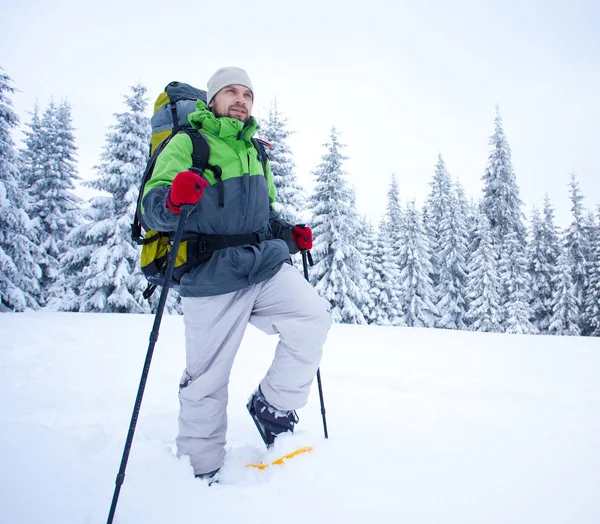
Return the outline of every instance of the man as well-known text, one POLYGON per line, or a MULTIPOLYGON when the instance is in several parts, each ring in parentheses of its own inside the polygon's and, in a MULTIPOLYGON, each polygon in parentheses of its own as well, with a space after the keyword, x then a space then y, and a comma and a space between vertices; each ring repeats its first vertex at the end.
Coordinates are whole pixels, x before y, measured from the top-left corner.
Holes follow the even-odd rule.
POLYGON ((326 303, 290 263, 290 255, 312 247, 312 231, 307 227, 293 226, 280 220, 272 208, 276 196, 269 163, 264 164, 252 138, 259 126, 251 115, 255 91, 245 70, 233 67, 218 69, 208 82, 207 104, 198 100, 195 112, 189 115, 190 124, 205 136, 210 146, 209 165, 202 175, 192 170, 192 140, 186 132, 175 135, 159 156, 151 179, 146 185, 143 201, 144 217, 149 226, 160 231, 175 231, 182 204, 194 205, 186 223, 186 235, 197 234, 209 245, 200 262, 180 278, 180 292, 183 304, 186 344, 186 368, 180 383, 179 434, 177 438, 178 456, 189 455, 196 477, 213 479, 223 462, 226 430, 227 387, 231 368, 248 322, 269 334, 279 334, 279 342, 272 365, 248 402, 247 407, 265 443, 270 446, 277 435, 293 430, 298 420, 295 410, 304 406, 321 358, 323 345, 331 323, 326 303))

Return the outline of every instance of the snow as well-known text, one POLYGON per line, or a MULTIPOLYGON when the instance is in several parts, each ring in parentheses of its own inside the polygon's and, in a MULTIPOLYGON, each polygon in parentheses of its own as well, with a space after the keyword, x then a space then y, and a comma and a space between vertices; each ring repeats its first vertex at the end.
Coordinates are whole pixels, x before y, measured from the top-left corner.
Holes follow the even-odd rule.
MULTIPOLYGON (((284 466, 261 471, 243 468, 245 463, 261 458, 264 447, 244 404, 271 361, 276 341, 250 326, 232 372, 230 387, 228 450, 222 484, 210 486, 194 477, 188 461, 174 456, 178 404, 176 387, 184 365, 182 316, 166 316, 163 321, 116 516, 115 523, 152 524, 179 522, 312 524, 342 522, 478 524, 600 523, 600 380, 600 343, 598 339, 494 334, 379 326, 336 325, 332 328, 321 367, 330 440, 324 441, 316 383, 307 407, 299 411, 300 421, 296 435, 280 439, 270 458, 306 445, 314 445, 314 451, 294 458, 284 466)), ((105 523, 153 320, 151 315, 34 312, 0 315, 0 409, 1 439, 0 522, 10 524, 105 523)))

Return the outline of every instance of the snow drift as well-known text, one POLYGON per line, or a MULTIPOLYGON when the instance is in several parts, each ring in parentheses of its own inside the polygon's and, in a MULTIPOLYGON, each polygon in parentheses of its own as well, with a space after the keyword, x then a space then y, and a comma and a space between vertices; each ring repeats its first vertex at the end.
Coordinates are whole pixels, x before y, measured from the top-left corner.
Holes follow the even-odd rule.
MULTIPOLYGON (((336 325, 332 328, 321 367, 330 437, 324 441, 316 384, 293 437, 283 437, 269 457, 309 444, 316 448, 281 467, 261 471, 246 469, 244 463, 263 458, 264 447, 244 404, 270 363, 276 341, 250 326, 232 373, 230 385, 228 452, 221 484, 210 487, 194 478, 188 462, 174 455, 178 405, 177 385, 184 363, 182 317, 170 316, 163 320, 115 522, 133 524, 160 524, 176 522, 257 523, 466 523, 600 523, 600 380, 600 341, 596 339, 485 334, 437 330, 336 325)), ((0 315, 0 409, 1 439, 0 522, 8 524, 105 523, 153 320, 149 315, 29 313, 0 315)))

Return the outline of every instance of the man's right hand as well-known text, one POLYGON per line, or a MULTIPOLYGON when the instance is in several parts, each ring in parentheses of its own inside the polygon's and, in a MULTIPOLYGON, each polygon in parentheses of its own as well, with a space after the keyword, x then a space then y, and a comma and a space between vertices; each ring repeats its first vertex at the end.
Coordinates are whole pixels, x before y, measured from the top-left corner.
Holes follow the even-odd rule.
POLYGON ((210 184, 195 172, 189 170, 177 174, 173 180, 170 192, 167 198, 167 206, 173 213, 178 214, 182 213, 180 207, 185 204, 194 205, 201 199, 204 189, 210 184))

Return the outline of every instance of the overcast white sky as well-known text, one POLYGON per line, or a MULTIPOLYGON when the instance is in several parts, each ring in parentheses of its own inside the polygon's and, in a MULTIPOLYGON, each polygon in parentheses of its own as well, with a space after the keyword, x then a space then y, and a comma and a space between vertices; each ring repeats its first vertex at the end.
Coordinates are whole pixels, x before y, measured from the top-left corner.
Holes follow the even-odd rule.
POLYGON ((13 96, 14 107, 24 123, 37 98, 44 106, 52 95, 58 100, 67 97, 72 104, 81 175, 88 178, 99 157, 108 126, 114 122, 113 113, 124 110, 121 95, 140 79, 148 88, 152 101, 170 80, 180 80, 205 88, 209 76, 222 65, 237 65, 247 70, 255 85, 255 116, 264 116, 274 96, 296 133, 291 141, 300 180, 309 188, 332 124, 339 129, 349 159, 345 166, 356 192, 359 211, 378 221, 392 172, 397 174, 403 199, 425 199, 438 153, 444 155, 450 173, 461 180, 469 196, 479 197, 497 103, 500 104, 522 198, 528 208, 541 205, 546 191, 553 200, 561 226, 569 222, 568 175, 573 170, 578 174, 589 210, 600 202, 600 1, 583 1, 378 1, 352 3, 348 1, 256 2, 233 0, 181 4, 154 0, 53 1, 7 0, 2 2, 2 29, 0 33, 0 64, 20 91, 13 96))

